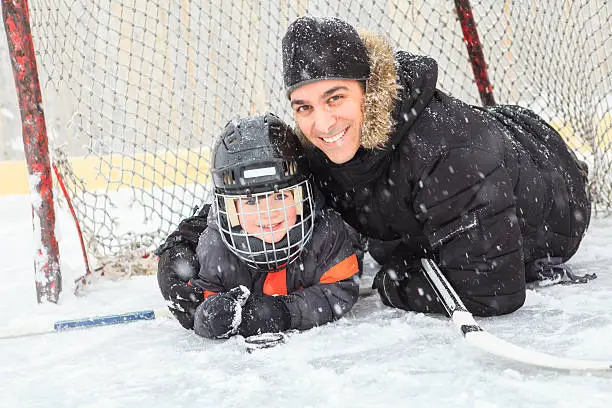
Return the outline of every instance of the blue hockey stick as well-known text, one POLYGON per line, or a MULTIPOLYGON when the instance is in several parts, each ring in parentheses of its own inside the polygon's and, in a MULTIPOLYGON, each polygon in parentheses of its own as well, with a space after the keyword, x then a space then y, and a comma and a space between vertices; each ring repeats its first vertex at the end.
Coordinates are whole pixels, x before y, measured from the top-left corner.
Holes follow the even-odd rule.
MULTIPOLYGON (((76 319, 53 321, 52 319, 44 317, 29 317, 18 323, 3 327, 0 327, 0 340, 17 338, 52 333, 75 329, 79 329, 102 326, 121 324, 144 320, 152 320, 162 317, 171 317, 170 311, 166 307, 162 308, 132 312, 101 316, 88 317, 76 319)), ((360 288, 360 296, 367 296, 375 292, 369 287, 360 288)))
POLYGON ((45 318, 29 319, 24 323, 0 328, 0 339, 9 339, 51 333, 69 330, 111 325, 121 324, 144 320, 153 320, 157 318, 169 316, 170 312, 167 308, 161 308, 157 309, 118 314, 81 318, 77 319, 53 321, 45 318))

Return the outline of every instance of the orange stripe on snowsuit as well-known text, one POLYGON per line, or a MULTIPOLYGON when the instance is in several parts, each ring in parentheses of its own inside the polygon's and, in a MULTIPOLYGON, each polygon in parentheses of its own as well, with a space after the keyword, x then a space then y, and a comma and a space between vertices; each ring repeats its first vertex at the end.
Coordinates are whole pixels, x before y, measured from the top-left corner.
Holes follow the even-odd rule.
POLYGON ((287 295, 286 272, 286 268, 276 272, 268 273, 265 281, 263 287, 263 293, 267 295, 287 295))
POLYGON ((335 265, 328 270, 321 276, 320 281, 322 283, 334 283, 348 278, 352 276, 357 273, 359 269, 358 264, 357 255, 353 254, 351 255, 335 265))
MULTIPOLYGON (((204 300, 207 298, 212 295, 216 295, 218 293, 208 290, 203 290, 203 296, 204 300)), ((188 280, 187 285, 193 287, 193 285, 190 280, 189 282, 188 280)))
POLYGON ((203 291, 204 299, 206 299, 210 296, 218 294, 216 293, 218 292, 214 292, 209 290, 205 290, 203 291))

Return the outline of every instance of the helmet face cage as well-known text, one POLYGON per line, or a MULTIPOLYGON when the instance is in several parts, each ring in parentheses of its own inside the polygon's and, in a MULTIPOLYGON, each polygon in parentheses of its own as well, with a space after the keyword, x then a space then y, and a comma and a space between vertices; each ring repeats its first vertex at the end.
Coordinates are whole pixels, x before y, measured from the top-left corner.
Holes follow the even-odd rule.
POLYGON ((285 188, 254 194, 226 194, 219 192, 215 193, 217 208, 218 223, 223 241, 230 250, 248 265, 261 271, 268 272, 281 270, 296 259, 312 235, 314 220, 314 204, 312 186, 307 179, 285 188))

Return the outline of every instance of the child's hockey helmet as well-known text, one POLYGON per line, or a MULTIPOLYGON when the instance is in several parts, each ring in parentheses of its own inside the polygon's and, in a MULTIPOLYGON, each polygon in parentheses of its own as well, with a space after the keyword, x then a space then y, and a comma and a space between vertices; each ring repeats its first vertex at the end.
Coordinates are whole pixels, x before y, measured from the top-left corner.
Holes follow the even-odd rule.
MULTIPOLYGON (((234 120, 229 122, 215 144, 212 171, 219 226, 222 239, 230 250, 249 265, 266 272, 279 270, 295 260, 312 235, 314 212, 313 192, 308 164, 297 136, 292 129, 276 116, 269 113, 265 115, 234 120), (267 242, 263 237, 267 234, 272 234, 272 227, 268 227, 266 221, 271 219, 270 211, 259 205, 274 194, 281 194, 291 192, 297 216, 295 224, 287 227, 285 236, 279 242, 267 242), (249 200, 253 213, 257 210, 261 231, 257 234, 247 233, 240 225, 241 200, 249 200)), ((287 221, 288 208, 281 209, 287 221)))

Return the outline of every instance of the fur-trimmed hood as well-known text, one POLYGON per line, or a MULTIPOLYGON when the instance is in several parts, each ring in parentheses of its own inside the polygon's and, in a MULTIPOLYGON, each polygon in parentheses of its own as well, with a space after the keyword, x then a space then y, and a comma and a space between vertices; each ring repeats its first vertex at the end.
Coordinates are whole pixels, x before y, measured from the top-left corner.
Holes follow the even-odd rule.
POLYGON ((366 83, 366 92, 364 98, 364 120, 362 128, 361 146, 366 149, 381 148, 386 144, 390 134, 394 128, 396 123, 392 115, 398 96, 399 86, 396 70, 395 59, 391 45, 383 38, 367 31, 361 31, 360 36, 366 47, 370 60, 370 77, 366 83))
MULTIPOLYGON (((366 150, 373 150, 384 149, 397 132, 409 126, 429 101, 436 85, 437 77, 437 66, 436 61, 428 57, 414 55, 401 51, 395 53, 390 44, 385 38, 367 31, 361 31, 359 35, 366 47, 370 60, 370 76, 366 83, 366 91, 364 97, 364 119, 361 135, 361 147, 366 150)), ((308 148, 315 148, 296 125, 296 132, 302 141, 303 145, 308 148)))

